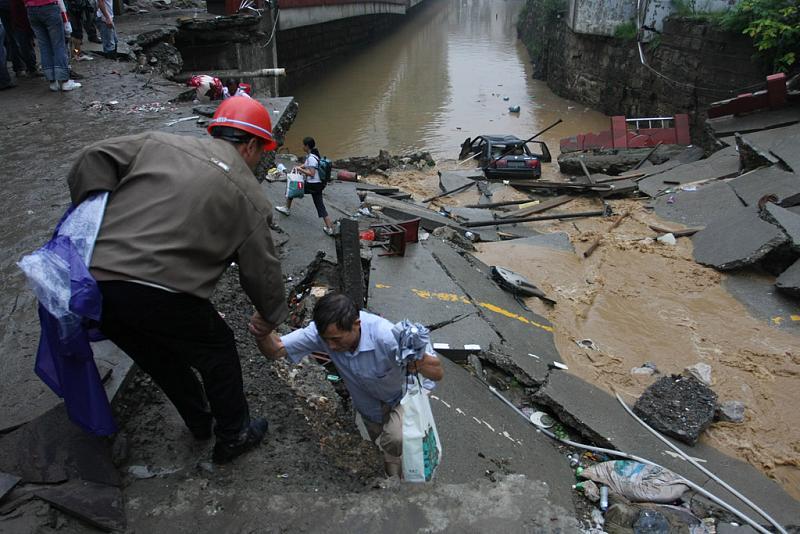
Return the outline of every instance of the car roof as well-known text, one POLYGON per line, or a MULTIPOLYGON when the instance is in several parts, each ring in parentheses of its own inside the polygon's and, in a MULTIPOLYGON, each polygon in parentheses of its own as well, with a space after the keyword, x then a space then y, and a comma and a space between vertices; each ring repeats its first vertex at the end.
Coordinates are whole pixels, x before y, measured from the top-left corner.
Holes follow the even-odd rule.
POLYGON ((511 135, 493 134, 495 135, 486 135, 480 136, 487 140, 493 142, 498 143, 503 142, 501 143, 521 142, 522 140, 515 136, 511 135))

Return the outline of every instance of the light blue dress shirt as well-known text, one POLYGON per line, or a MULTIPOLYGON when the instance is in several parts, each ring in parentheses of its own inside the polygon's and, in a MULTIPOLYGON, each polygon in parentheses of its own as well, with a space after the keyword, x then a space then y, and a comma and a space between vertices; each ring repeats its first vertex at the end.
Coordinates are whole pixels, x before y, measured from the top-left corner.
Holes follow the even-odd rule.
POLYGON ((320 336, 313 321, 307 327, 295 331, 281 338, 290 360, 296 363, 312 352, 324 352, 328 354, 339 372, 351 396, 354 408, 370 421, 381 424, 383 420, 383 404, 393 406, 399 403, 404 393, 404 386, 406 371, 404 367, 397 364, 395 357, 399 347, 392 331, 393 323, 374 314, 360 311, 361 333, 358 348, 353 352, 342 352, 332 351, 320 336))

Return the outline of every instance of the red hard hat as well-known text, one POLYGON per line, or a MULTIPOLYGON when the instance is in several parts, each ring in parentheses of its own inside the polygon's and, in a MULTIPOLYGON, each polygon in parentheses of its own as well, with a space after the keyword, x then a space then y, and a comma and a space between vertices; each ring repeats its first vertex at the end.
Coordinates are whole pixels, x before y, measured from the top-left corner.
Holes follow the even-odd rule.
POLYGON ((269 151, 277 149, 277 142, 274 140, 269 112, 257 100, 243 96, 227 98, 219 105, 208 127, 208 132, 211 133, 213 128, 220 126, 225 126, 241 130, 261 138, 265 141, 264 150, 269 151))

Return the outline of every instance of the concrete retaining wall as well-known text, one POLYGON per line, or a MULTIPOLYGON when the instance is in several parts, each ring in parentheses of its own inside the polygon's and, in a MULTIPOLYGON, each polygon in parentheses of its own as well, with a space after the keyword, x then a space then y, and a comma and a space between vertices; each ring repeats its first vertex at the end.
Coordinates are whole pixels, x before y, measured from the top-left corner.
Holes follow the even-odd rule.
MULTIPOLYGON (((636 42, 612 37, 580 34, 572 31, 563 17, 555 23, 537 27, 546 32, 539 47, 542 51, 534 60, 536 76, 547 81, 549 87, 561 96, 578 101, 610 115, 625 115, 629 117, 670 116, 679 113, 690 113, 693 138, 700 131, 703 114, 711 102, 733 97, 750 87, 763 88, 766 70, 752 60, 754 49, 750 40, 742 35, 724 32, 706 22, 674 18, 665 20, 660 39, 645 46, 645 54, 651 70, 641 64, 636 42)), ((533 56, 537 9, 528 9, 529 20, 520 21, 520 35, 533 56)))

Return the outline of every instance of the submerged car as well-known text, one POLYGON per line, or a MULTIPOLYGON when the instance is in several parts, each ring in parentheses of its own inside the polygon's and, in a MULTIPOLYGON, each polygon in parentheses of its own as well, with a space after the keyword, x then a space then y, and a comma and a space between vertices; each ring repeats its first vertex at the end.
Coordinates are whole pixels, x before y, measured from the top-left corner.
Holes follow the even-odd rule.
POLYGON ((474 158, 488 179, 537 179, 541 177, 541 163, 552 161, 550 152, 546 144, 540 141, 530 141, 526 142, 513 135, 483 135, 472 139, 468 137, 461 146, 460 160, 474 158), (531 144, 535 149, 531 149, 531 144))

